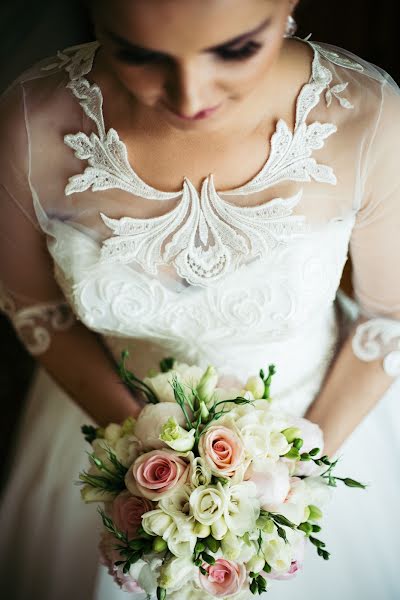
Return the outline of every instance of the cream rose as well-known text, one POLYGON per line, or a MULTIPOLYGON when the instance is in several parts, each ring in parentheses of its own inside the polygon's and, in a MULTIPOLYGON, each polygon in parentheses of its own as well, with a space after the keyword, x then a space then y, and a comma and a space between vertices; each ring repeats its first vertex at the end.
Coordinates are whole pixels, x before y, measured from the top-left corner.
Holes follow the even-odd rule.
POLYGON ((195 519, 202 524, 211 526, 222 518, 227 508, 228 500, 228 495, 223 486, 219 482, 217 485, 209 486, 203 486, 199 487, 192 492, 190 498, 190 504, 191 512, 195 519))

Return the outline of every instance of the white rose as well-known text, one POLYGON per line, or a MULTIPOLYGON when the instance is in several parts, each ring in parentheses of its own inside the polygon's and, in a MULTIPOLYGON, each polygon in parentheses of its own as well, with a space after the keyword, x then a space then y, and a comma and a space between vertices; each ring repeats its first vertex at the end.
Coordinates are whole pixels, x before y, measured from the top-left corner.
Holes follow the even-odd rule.
POLYGON ((256 526, 256 522, 260 513, 260 504, 257 498, 257 489, 254 483, 250 482, 245 482, 229 487, 229 499, 227 503, 224 515, 227 526, 230 532, 238 536, 242 536, 247 532, 253 530, 256 526))
POLYGON ((221 483, 217 483, 217 485, 209 486, 200 486, 191 493, 190 500, 190 504, 191 512, 197 521, 205 525, 212 525, 222 518, 226 510, 228 501, 228 495, 221 483))
POLYGON ((184 426, 186 422, 184 415, 178 404, 174 403, 160 403, 155 405, 151 404, 144 407, 139 416, 135 428, 135 435, 145 449, 158 449, 167 447, 166 443, 159 439, 162 429, 169 418, 173 417, 180 426, 184 426))

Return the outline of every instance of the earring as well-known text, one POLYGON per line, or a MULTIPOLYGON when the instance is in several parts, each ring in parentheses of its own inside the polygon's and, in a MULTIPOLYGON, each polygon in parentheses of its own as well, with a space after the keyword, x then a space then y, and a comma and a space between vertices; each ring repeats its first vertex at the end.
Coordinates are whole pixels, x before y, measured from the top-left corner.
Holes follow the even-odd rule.
POLYGON ((297 24, 295 20, 292 16, 293 15, 289 15, 287 21, 286 29, 285 32, 284 37, 286 38, 294 36, 297 30, 297 24))

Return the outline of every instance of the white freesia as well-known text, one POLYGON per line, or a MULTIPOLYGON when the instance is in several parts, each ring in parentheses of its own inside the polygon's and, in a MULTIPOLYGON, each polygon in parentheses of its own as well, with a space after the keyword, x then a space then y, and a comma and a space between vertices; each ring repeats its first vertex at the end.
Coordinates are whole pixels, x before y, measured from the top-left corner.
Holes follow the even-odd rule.
POLYGON ((179 425, 175 418, 171 416, 162 428, 159 439, 177 452, 186 452, 191 451, 195 443, 195 428, 188 431, 179 425))
POLYGON ((172 517, 186 515, 188 515, 190 511, 190 506, 189 502, 191 494, 191 489, 188 485, 184 485, 179 487, 170 495, 159 500, 158 507, 172 517))
POLYGON ((192 580, 195 574, 195 568, 190 556, 184 557, 174 557, 166 561, 163 565, 160 573, 159 586, 168 590, 168 596, 169 598, 169 593, 180 589, 186 582, 192 580))
POLYGON ((132 564, 129 570, 129 574, 149 596, 155 595, 158 585, 158 579, 162 563, 162 559, 155 557, 148 561, 145 561, 141 559, 132 564))
POLYGON ((197 539, 193 528, 194 522, 188 518, 175 518, 174 522, 174 526, 169 533, 167 540, 168 548, 174 556, 183 558, 193 555, 194 550, 197 539))
POLYGON ((281 461, 275 462, 271 460, 263 461, 253 462, 248 471, 246 477, 256 485, 257 491, 257 496, 261 507, 265 508, 270 505, 280 504, 284 502, 290 490, 290 478, 288 465, 281 461))
POLYGON ((193 488, 196 488, 202 486, 208 486, 211 482, 212 476, 211 472, 206 465, 204 460, 200 457, 197 457, 191 462, 189 476, 189 480, 193 488))
POLYGON ((292 549, 290 544, 286 544, 280 537, 276 536, 277 537, 268 537, 268 539, 263 541, 262 548, 262 555, 267 563, 271 566, 272 569, 278 573, 286 573, 289 569, 291 565, 292 555, 292 549))
POLYGON ((237 536, 230 531, 229 530, 223 538, 221 542, 221 548, 223 557, 229 560, 237 560, 240 554, 241 550, 242 543, 237 536))
POLYGON ((204 370, 196 366, 192 366, 182 363, 176 363, 175 361, 173 369, 165 373, 161 373, 153 377, 148 377, 144 379, 144 383, 152 389, 161 403, 166 402, 175 403, 175 398, 173 389, 171 384, 175 376, 183 386, 185 391, 191 396, 190 390, 196 388, 203 376, 204 370))
POLYGON ((158 449, 167 447, 166 443, 160 440, 160 434, 165 424, 170 418, 174 418, 179 426, 184 426, 186 422, 182 411, 178 404, 174 403, 160 403, 155 405, 151 404, 145 406, 138 417, 135 429, 136 437, 141 443, 144 449, 158 449))
POLYGON ((150 535, 162 537, 167 541, 169 536, 173 530, 175 526, 175 522, 171 515, 169 515, 160 509, 156 509, 145 513, 142 517, 142 526, 145 531, 150 535))
POLYGON ((259 399, 263 398, 264 393, 265 389, 265 384, 260 376, 250 376, 247 381, 245 387, 246 390, 250 391, 255 399, 259 399))
POLYGON ((257 498, 257 489, 254 483, 249 481, 234 485, 229 488, 229 497, 224 514, 226 523, 229 531, 237 536, 242 536, 247 532, 253 530, 256 526, 256 522, 260 513, 260 504, 257 498))
POLYGON ((191 512, 196 520, 197 521, 205 525, 212 525, 222 518, 227 508, 228 500, 228 496, 227 492, 220 482, 215 485, 209 486, 201 486, 191 492, 190 503, 191 512))

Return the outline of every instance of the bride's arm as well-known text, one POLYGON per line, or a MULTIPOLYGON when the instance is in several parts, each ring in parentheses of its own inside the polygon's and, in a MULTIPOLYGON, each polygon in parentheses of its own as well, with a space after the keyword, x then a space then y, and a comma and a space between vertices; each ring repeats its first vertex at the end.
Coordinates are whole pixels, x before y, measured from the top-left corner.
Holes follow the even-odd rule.
MULTIPOLYGON (((33 205, 32 191, 29 180, 30 166, 29 138, 24 117, 25 109, 20 86, 16 86, 0 100, 0 310, 8 315, 16 331, 27 348, 61 386, 97 423, 103 425, 111 421, 119 421, 129 415, 135 415, 139 409, 138 403, 120 380, 114 361, 102 345, 100 338, 75 318, 54 277, 54 267, 46 245, 46 238, 40 227, 33 205)), ((43 161, 47 157, 43 150, 43 161)))
POLYGON ((362 171, 360 189, 362 199, 350 240, 350 253, 353 265, 352 280, 355 298, 360 310, 359 319, 350 331, 335 360, 320 392, 306 416, 320 425, 325 433, 327 453, 333 454, 379 400, 400 373, 400 164, 400 91, 393 83, 383 88, 380 114, 362 171))
POLYGON ((306 413, 306 417, 312 421, 319 424, 324 434, 325 442, 324 452, 330 456, 334 455, 346 439, 374 407, 393 382, 393 378, 382 369, 382 358, 369 362, 361 361, 354 353, 352 345, 356 327, 353 327, 341 348, 329 372, 322 389, 314 402, 306 413))

